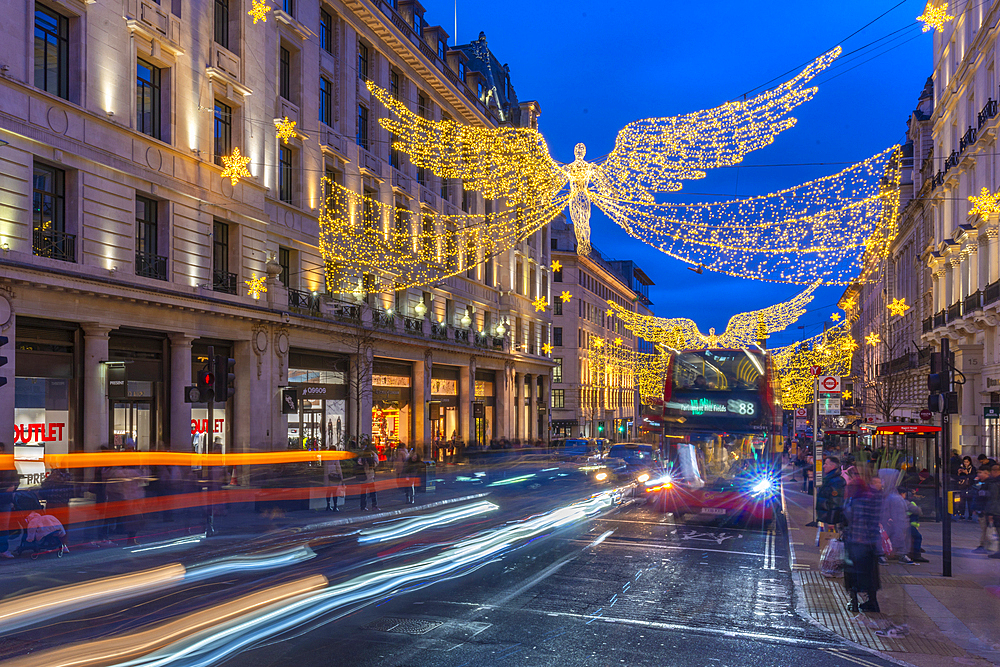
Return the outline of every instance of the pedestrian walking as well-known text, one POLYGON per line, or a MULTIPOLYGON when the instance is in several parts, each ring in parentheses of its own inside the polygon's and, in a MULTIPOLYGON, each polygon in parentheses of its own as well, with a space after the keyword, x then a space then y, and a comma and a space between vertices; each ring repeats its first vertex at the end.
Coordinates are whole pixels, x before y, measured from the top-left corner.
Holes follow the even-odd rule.
POLYGON ((925 563, 930 561, 922 556, 922 535, 919 530, 919 520, 922 515, 922 510, 909 496, 911 492, 904 487, 900 486, 897 490, 899 494, 903 499, 906 504, 906 509, 909 526, 910 550, 907 558, 914 563, 925 563))
MULTIPOLYGON (((987 522, 995 531, 1000 521, 1000 464, 994 463, 990 469, 990 480, 989 493, 985 511, 987 518, 987 522)), ((1000 549, 994 553, 990 554, 988 558, 995 559, 1000 559, 1000 549)))
POLYGON ((402 473, 405 479, 404 491, 406 495, 406 503, 411 504, 415 503, 414 492, 414 479, 419 479, 422 472, 426 467, 419 453, 415 449, 410 451, 402 473))
MULTIPOLYGON (((13 505, 15 492, 19 483, 19 478, 15 470, 0 470, 0 558, 14 558, 9 547, 9 527, 10 511, 13 505)), ((0 442, 0 454, 4 454, 5 446, 0 442)))
POLYGON ((114 466, 107 471, 107 501, 111 508, 111 513, 117 513, 119 530, 126 534, 126 546, 138 546, 137 535, 144 525, 144 515, 140 507, 140 502, 145 496, 144 482, 147 478, 139 466, 114 466))
POLYGON ((837 457, 832 456, 824 458, 823 471, 823 483, 817 494, 817 520, 832 528, 843 523, 843 509, 845 501, 845 491, 847 484, 841 470, 840 461, 837 457))
POLYGON ((883 499, 881 517, 881 523, 892 544, 892 554, 882 554, 888 559, 898 560, 904 563, 909 563, 909 539, 910 535, 907 503, 900 494, 897 487, 886 485, 883 494, 883 499))
POLYGON ((340 461, 335 459, 328 459, 324 461, 326 494, 327 496, 327 511, 339 512, 338 503, 340 498, 346 498, 346 490, 344 486, 344 480, 342 467, 340 461))
POLYGON ((373 511, 381 511, 377 504, 376 471, 378 465, 379 459, 377 452, 370 445, 359 455, 358 460, 361 465, 364 477, 363 487, 360 500, 361 504, 361 510, 366 511, 368 507, 368 501, 370 498, 373 511))
POLYGON ((986 466, 980 466, 977 471, 975 483, 971 487, 970 493, 972 510, 979 523, 981 531, 979 545, 972 552, 978 554, 988 554, 990 525, 986 512, 991 486, 990 473, 986 466))
POLYGON ((407 461, 410 455, 410 451, 403 442, 400 442, 393 454, 393 470, 397 480, 397 486, 403 489, 404 493, 404 499, 408 502, 409 495, 407 491, 407 486, 404 479, 404 473, 407 461))
POLYGON ((971 487, 975 480, 976 468, 973 466, 971 457, 965 455, 958 470, 957 481, 957 489, 958 493, 956 495, 957 505, 954 509, 954 517, 959 520, 971 519, 971 512, 970 493, 971 487))
POLYGON ((877 592, 880 587, 878 567, 878 558, 881 540, 879 525, 882 506, 881 479, 873 477, 851 500, 845 507, 846 526, 843 535, 846 555, 845 564, 845 586, 850 597, 849 610, 853 612, 863 611, 876 613, 880 611, 877 599, 877 592), (859 593, 864 593, 867 598, 865 602, 859 604, 859 593))

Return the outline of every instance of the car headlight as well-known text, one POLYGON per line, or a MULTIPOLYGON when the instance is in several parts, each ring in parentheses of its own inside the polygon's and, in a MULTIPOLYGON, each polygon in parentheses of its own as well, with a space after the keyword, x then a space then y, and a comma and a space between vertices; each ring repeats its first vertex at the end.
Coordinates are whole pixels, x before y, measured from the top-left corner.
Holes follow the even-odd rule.
POLYGON ((771 479, 767 478, 763 478, 754 484, 752 488, 752 491, 757 494, 763 494, 769 492, 773 489, 773 483, 771 479))
POLYGON ((655 480, 649 479, 645 480, 645 487, 663 486, 669 488, 672 484, 672 478, 668 475, 655 480))
POLYGON ((601 472, 595 475, 595 479, 598 481, 603 481, 607 479, 608 475, 606 472, 601 472))
POLYGON ((650 477, 648 473, 641 473, 636 479, 640 482, 644 482, 649 481, 650 477))

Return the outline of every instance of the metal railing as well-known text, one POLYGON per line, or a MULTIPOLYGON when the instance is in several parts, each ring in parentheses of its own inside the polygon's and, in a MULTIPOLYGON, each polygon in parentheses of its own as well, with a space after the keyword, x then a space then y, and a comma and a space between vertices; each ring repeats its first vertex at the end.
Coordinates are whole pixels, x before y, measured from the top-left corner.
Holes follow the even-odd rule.
POLYGON ((981 129, 988 121, 996 116, 998 111, 998 102, 990 98, 978 115, 978 129, 981 129))
POLYGON ((934 328, 937 328, 945 326, 947 320, 946 317, 946 311, 942 310, 933 316, 934 324, 934 328))
POLYGON ((964 314, 972 313, 982 309, 983 305, 983 292, 979 290, 964 299, 963 308, 964 314))
POLYGON ((467 329, 455 329, 455 338, 456 342, 464 343, 469 345, 470 339, 470 331, 467 329))
POLYGON ((964 152, 969 147, 975 143, 978 137, 978 133, 977 129, 970 126, 967 131, 960 140, 960 152, 964 152))
POLYGON ((958 151, 953 150, 949 156, 945 160, 944 167, 944 171, 947 172, 950 168, 958 165, 960 156, 958 151))
POLYGON ((288 303, 289 307, 300 311, 304 311, 310 313, 315 313, 319 311, 319 305, 318 298, 310 292, 293 289, 288 289, 288 303))
POLYGON ((341 302, 334 302, 332 309, 332 314, 334 319, 353 324, 358 324, 361 320, 361 306, 356 304, 352 304, 341 302))
POLYGON ((948 307, 947 312, 947 322, 951 322, 955 320, 960 319, 963 315, 963 305, 962 301, 958 301, 948 307))
POLYGON ((424 336, 423 323, 423 319, 408 317, 404 317, 404 331, 407 333, 420 336, 424 336))
POLYGON ((33 255, 70 262, 76 262, 75 246, 76 235, 55 231, 46 231, 35 229, 33 233, 33 255))
POLYGON ((439 340, 447 340, 447 325, 440 323, 432 323, 431 328, 431 338, 439 340))
POLYGON ((474 338, 474 344, 478 347, 485 348, 489 347, 491 338, 488 334, 476 332, 474 338))
POLYGON ((504 337, 493 337, 492 344, 493 349, 502 350, 504 347, 504 337))
POLYGON ((922 321, 922 329, 923 333, 927 333, 933 330, 934 326, 933 325, 933 317, 931 316, 922 321))
POLYGON ((932 187, 936 188, 943 185, 945 179, 945 175, 944 171, 939 170, 934 176, 932 180, 932 187))
POLYGON ((167 257, 153 254, 137 252, 135 256, 135 271, 136 275, 160 280, 167 280, 167 257))
POLYGON ((237 294, 237 274, 223 271, 213 271, 213 290, 219 292, 235 295, 237 294))
POLYGON ((381 310, 375 310, 373 313, 373 323, 376 328, 387 329, 391 329, 395 328, 395 319, 392 314, 381 310))
POLYGON ((984 305, 992 304, 1000 299, 1000 280, 999 280, 987 285, 984 293, 984 305))

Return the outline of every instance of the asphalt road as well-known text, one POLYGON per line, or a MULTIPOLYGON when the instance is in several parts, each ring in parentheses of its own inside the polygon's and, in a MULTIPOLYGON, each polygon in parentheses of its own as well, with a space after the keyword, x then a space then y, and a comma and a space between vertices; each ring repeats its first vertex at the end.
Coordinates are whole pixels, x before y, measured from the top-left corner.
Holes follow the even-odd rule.
POLYGON ((671 518, 640 505, 632 505, 551 534, 462 577, 364 607, 335 621, 304 627, 223 663, 235 667, 329 664, 464 667, 506 664, 541 665, 687 665, 723 666, 893 664, 853 649, 799 617, 794 609, 787 537, 765 529, 729 527, 707 523, 675 524, 671 518))

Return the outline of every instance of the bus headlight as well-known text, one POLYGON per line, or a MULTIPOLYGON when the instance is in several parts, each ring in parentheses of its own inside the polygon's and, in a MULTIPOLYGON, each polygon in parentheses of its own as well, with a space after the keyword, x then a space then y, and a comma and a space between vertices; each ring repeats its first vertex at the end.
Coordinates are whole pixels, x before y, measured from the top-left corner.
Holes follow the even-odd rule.
POLYGON ((636 479, 640 482, 644 482, 649 481, 650 477, 648 473, 641 473, 636 479))
POLYGON ((765 477, 756 482, 752 487, 752 491, 756 494, 760 495, 768 493, 772 491, 774 485, 771 479, 765 477))
POLYGON ((595 479, 598 481, 605 481, 609 475, 605 472, 600 472, 595 475, 595 479))

